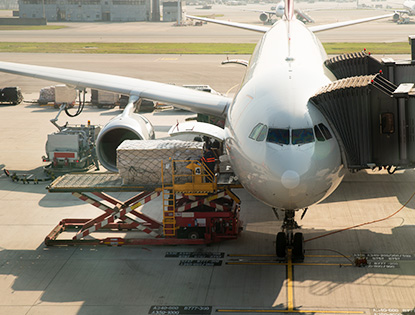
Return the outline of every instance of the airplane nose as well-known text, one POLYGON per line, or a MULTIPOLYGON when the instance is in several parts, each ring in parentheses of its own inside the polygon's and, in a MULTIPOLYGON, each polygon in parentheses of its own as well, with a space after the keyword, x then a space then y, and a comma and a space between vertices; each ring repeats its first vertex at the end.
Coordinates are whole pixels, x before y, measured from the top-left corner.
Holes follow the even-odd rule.
POLYGON ((281 178, 282 185, 286 188, 288 189, 292 189, 296 188, 299 184, 300 182, 300 178, 298 173, 292 170, 288 170, 284 172, 281 178))

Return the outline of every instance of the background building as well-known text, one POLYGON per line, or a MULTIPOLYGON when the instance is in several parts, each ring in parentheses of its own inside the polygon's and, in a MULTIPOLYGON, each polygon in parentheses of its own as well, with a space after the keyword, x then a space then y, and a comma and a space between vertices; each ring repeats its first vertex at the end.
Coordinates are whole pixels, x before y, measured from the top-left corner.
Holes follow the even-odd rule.
POLYGON ((185 19, 185 1, 181 0, 177 0, 179 1, 167 1, 163 3, 163 21, 166 22, 173 22, 178 21, 178 24, 184 23, 185 19))
POLYGON ((1 0, 0 3, 0 9, 3 10, 17 10, 18 8, 18 1, 16 0, 1 0))
MULTIPOLYGON (((19 0, 19 18, 41 18, 45 17, 47 21, 72 21, 76 22, 87 21, 115 21, 119 22, 134 21, 147 21, 157 19, 157 15, 152 14, 152 6, 158 5, 158 1, 150 0, 19 0)), ((159 12, 159 8, 155 11, 159 12)))

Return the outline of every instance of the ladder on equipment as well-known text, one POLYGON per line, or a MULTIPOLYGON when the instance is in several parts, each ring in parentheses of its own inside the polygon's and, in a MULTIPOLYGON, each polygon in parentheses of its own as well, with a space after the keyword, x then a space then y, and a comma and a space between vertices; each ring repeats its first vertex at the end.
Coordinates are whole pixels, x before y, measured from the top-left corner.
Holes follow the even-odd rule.
POLYGON ((173 188, 174 185, 170 185, 166 186, 164 172, 164 168, 163 161, 161 161, 161 166, 162 188, 163 212, 163 233, 165 237, 176 237, 176 221, 175 217, 176 199, 176 194, 173 188))

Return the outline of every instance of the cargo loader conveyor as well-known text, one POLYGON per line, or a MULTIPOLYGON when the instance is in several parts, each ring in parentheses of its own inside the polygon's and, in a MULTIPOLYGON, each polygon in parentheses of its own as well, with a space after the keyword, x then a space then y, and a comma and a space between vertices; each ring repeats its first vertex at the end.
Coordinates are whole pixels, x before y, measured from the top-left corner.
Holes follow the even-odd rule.
POLYGON ((49 233, 44 242, 48 246, 81 245, 164 245, 187 244, 206 244, 229 239, 237 239, 242 229, 242 222, 239 218, 240 200, 230 189, 242 187, 237 183, 218 184, 223 177, 230 177, 227 173, 216 176, 209 173, 204 162, 193 160, 170 160, 165 164, 161 163, 161 185, 138 184, 130 185, 125 185, 119 173, 102 173, 68 174, 59 177, 47 187, 50 192, 70 192, 79 199, 103 211, 103 214, 91 219, 64 219, 49 233), (162 195, 162 205, 163 219, 161 223, 140 211, 141 206, 162 195), (138 192, 134 196, 124 201, 120 201, 107 193, 111 192, 138 192), (185 172, 180 174, 177 170, 184 169, 179 165, 184 165, 185 172), (120 232, 124 232, 120 238, 120 232))

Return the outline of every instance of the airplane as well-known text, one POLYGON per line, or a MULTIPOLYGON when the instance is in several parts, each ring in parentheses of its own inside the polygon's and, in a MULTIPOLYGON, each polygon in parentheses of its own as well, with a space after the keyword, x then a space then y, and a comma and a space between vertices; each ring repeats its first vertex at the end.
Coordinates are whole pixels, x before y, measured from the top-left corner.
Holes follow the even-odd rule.
POLYGON ((277 16, 278 18, 282 18, 284 14, 284 9, 285 5, 284 0, 282 0, 275 6, 275 10, 268 11, 262 10, 249 9, 248 11, 259 12, 260 14, 259 18, 260 18, 261 21, 265 23, 265 22, 270 21, 273 15, 277 16))
POLYGON ((403 6, 406 11, 409 15, 415 15, 415 1, 413 0, 406 0, 405 2, 404 0, 403 6))
MULTIPOLYGON (((272 21, 272 16, 274 15, 279 18, 282 18, 284 15, 285 5, 284 0, 281 0, 275 7, 275 9, 270 11, 252 9, 248 9, 245 11, 251 11, 261 13, 259 17, 262 22, 270 24, 272 21)), ((297 19, 298 19, 305 23, 313 23, 314 21, 306 14, 300 10, 296 9, 295 8, 295 12, 297 19)))
POLYGON ((396 23, 397 22, 406 14, 411 16, 414 15, 415 15, 415 0, 407 0, 403 2, 403 10, 395 10, 395 15, 394 13, 393 19, 396 23))
POLYGON ((183 87, 126 77, 67 69, 4 62, 0 62, 0 71, 20 75, 61 82, 79 89, 91 88, 129 95, 129 102, 122 114, 116 117, 103 127, 96 141, 97 156, 102 165, 109 170, 116 172, 116 148, 126 139, 154 139, 154 130, 149 120, 134 112, 134 104, 142 99, 146 99, 173 104, 177 107, 195 112, 226 118, 225 126, 222 130, 226 150, 232 169, 245 189, 257 199, 272 208, 277 215, 277 209, 284 213, 282 229, 276 236, 276 255, 282 259, 291 254, 299 261, 304 260, 304 238, 301 232, 294 233, 299 227, 295 219, 296 212, 304 209, 303 217, 309 207, 324 200, 338 187, 346 172, 338 140, 334 131, 322 113, 310 102, 310 98, 322 87, 336 80, 335 75, 323 64, 327 57, 323 47, 314 33, 327 30, 390 17, 393 13, 385 15, 317 26, 308 28, 294 16, 293 0, 286 0, 283 18, 270 27, 187 16, 191 18, 257 32, 264 34, 251 56, 242 84, 233 99, 225 96, 212 94, 183 87))

